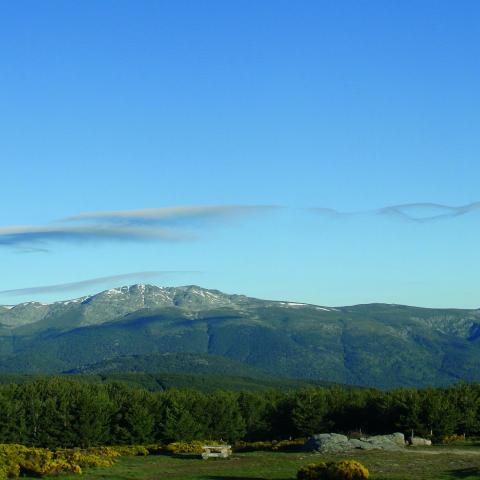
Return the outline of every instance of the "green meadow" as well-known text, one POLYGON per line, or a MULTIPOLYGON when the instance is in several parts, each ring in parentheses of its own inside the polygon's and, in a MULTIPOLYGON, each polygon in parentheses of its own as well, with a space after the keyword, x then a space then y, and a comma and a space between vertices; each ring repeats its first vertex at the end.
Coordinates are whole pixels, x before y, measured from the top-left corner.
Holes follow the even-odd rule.
MULTIPOLYGON (((408 448, 403 452, 368 451, 337 455, 310 454, 299 452, 286 453, 280 452, 263 452, 235 453, 228 459, 214 459, 202 460, 196 455, 172 456, 163 455, 143 457, 121 457, 113 467, 87 469, 82 477, 88 480, 98 480, 102 479, 117 480, 141 479, 146 480, 164 479, 179 480, 285 480, 294 479, 297 471, 301 466, 324 460, 356 459, 369 468, 371 480, 478 480, 480 476, 480 444, 467 446, 436 446, 428 448, 408 448)), ((78 475, 57 477, 64 479, 78 480, 78 475)))

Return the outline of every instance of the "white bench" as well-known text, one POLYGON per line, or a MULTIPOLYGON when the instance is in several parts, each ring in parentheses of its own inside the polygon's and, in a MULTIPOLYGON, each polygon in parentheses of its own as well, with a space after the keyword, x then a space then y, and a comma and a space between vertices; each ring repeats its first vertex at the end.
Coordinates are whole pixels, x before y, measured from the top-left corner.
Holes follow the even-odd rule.
POLYGON ((202 456, 203 459, 214 458, 228 458, 231 454, 231 445, 206 445, 201 447, 203 448, 202 456))

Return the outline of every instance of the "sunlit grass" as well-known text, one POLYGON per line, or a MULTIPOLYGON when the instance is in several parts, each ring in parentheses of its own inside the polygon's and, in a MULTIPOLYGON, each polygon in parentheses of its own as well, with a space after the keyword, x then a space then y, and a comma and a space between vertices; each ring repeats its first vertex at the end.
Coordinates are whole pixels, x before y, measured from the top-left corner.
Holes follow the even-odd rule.
MULTIPOLYGON (((294 479, 297 471, 300 466, 322 460, 356 459, 366 466, 370 470, 371 480, 478 480, 480 476, 480 447, 432 447, 413 450, 409 449, 404 452, 358 452, 340 455, 322 455, 302 453, 258 452, 235 454, 228 460, 216 459, 202 460, 195 456, 174 457, 170 456, 126 457, 120 458, 117 464, 110 468, 88 469, 82 477, 91 480, 107 479, 116 480, 141 479, 150 480, 160 479, 191 480, 257 480, 294 479)), ((79 480, 79 476, 67 476, 60 478, 79 480)))

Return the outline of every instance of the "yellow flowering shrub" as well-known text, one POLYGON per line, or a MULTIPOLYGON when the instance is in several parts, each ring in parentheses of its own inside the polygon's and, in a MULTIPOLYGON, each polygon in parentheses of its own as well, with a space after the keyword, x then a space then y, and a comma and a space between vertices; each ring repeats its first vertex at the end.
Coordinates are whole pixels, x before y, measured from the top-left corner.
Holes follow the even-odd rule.
POLYGON ((298 449, 304 445, 306 439, 296 439, 292 440, 283 440, 263 441, 251 442, 239 441, 234 444, 234 449, 237 451, 285 451, 298 449))
POLYGON ((351 460, 344 460, 339 462, 322 462, 315 464, 310 464, 300 468, 297 474, 297 480, 365 480, 369 478, 369 473, 367 468, 357 461, 351 460))
MULTIPOLYGON (((14 444, 0 444, 0 480, 17 477, 24 475, 43 477, 44 476, 56 476, 64 474, 82 474, 82 468, 93 467, 110 467, 115 463, 115 459, 120 456, 131 456, 148 455, 153 452, 157 453, 164 451, 162 445, 151 445, 147 447, 141 445, 109 446, 92 447, 84 449, 76 448, 70 448, 51 450, 44 448, 31 448, 14 444)), ((187 443, 180 442, 173 446, 171 451, 194 452, 198 451, 198 446, 195 442, 187 443)), ((197 442, 201 452, 201 442, 197 442)))
POLYGON ((332 470, 336 476, 332 476, 332 480, 336 480, 338 477, 338 480, 363 480, 369 478, 369 471, 365 466, 358 462, 354 460, 345 460, 338 462, 333 466, 332 470))
POLYGON ((145 446, 139 445, 126 445, 124 446, 119 446, 111 447, 114 449, 118 452, 120 456, 145 456, 149 455, 149 451, 145 446))
POLYGON ((82 468, 87 467, 109 467, 113 465, 114 461, 111 457, 95 454, 86 450, 77 449, 71 448, 73 449, 64 449, 56 450, 55 454, 57 458, 61 458, 65 460, 69 463, 73 465, 77 465, 82 468))
POLYGON ((321 480, 326 479, 327 465, 325 462, 318 462, 320 463, 306 465, 300 468, 297 473, 297 480, 321 480))
POLYGON ((462 435, 455 434, 451 435, 443 437, 442 442, 444 444, 448 444, 461 443, 465 442, 465 437, 462 435))
MULTIPOLYGON (((82 474, 82 467, 109 467, 113 465, 114 461, 111 457, 101 454, 96 454, 88 450, 76 449, 60 449, 53 451, 43 448, 29 448, 19 445, 0 445, 0 479, 13 478, 17 478, 22 475, 27 475, 43 477, 44 476, 56 476, 62 474, 82 474)), ((102 453, 108 453, 113 455, 112 451, 102 453)), ((121 454, 116 452, 115 457, 121 454)))
POLYGON ((190 442, 174 442, 167 445, 165 449, 168 453, 175 454, 201 454, 203 451, 203 445, 213 442, 192 441, 190 442))
POLYGON ((121 456, 121 455, 115 447, 107 446, 100 446, 96 447, 90 447, 84 450, 86 454, 90 454, 96 456, 106 457, 111 458, 115 458, 121 456))

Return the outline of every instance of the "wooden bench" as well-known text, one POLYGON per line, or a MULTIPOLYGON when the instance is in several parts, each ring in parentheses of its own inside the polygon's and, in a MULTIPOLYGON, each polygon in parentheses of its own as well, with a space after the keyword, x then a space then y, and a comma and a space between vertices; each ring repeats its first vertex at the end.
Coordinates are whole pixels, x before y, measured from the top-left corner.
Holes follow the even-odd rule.
POLYGON ((202 456, 203 459, 214 458, 228 458, 231 454, 231 445, 206 445, 202 447, 203 451, 202 456))

